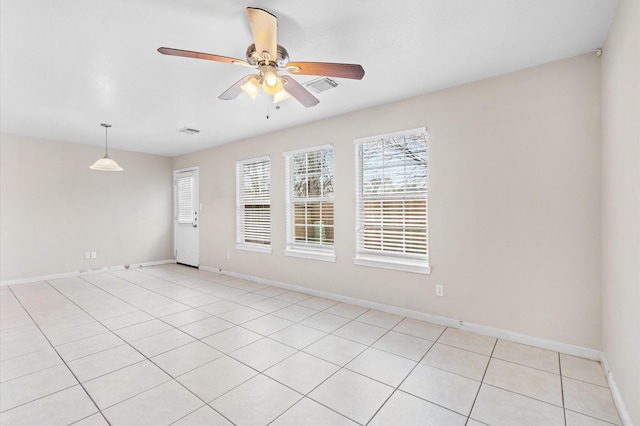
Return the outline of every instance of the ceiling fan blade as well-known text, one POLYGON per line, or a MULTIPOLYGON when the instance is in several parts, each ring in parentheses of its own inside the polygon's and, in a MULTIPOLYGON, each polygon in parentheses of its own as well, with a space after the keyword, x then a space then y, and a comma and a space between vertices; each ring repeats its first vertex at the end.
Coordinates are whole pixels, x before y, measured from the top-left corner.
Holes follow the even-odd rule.
POLYGON ((248 6, 247 11, 257 53, 262 57, 262 52, 268 52, 271 60, 275 62, 277 55, 277 17, 262 9, 249 7, 248 6))
POLYGON ((230 87, 217 98, 224 100, 232 100, 237 98, 243 91, 241 87, 244 84, 253 76, 251 75, 247 75, 230 87))
POLYGON ((241 65, 253 66, 247 63, 246 61, 238 59, 223 56, 205 53, 191 51, 164 47, 160 47, 158 50, 159 53, 167 55, 186 57, 228 63, 236 64, 241 65))
POLYGON ((284 89, 293 97, 297 100, 304 106, 308 108, 317 105, 320 101, 316 98, 294 79, 290 76, 282 76, 280 77, 284 84, 284 89))
POLYGON ((359 80, 363 78, 365 72, 361 65, 354 64, 334 63, 312 62, 289 62, 286 66, 291 73, 305 75, 313 75, 331 77, 339 77, 359 80), (294 66, 294 69, 289 68, 294 66))

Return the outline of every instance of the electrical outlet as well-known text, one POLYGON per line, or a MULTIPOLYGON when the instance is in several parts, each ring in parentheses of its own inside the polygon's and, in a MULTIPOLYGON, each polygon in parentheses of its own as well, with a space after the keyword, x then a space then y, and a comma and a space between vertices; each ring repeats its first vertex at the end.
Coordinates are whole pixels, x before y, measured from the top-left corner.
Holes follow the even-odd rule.
POLYGON ((229 260, 231 259, 231 255, 230 252, 227 252, 226 255, 226 259, 229 260))
POLYGON ((443 297, 444 295, 444 286, 441 284, 439 284, 435 286, 436 288, 436 296, 443 297))
POLYGON ((84 254, 84 259, 90 259, 91 257, 91 252, 87 251, 85 251, 84 254))
POLYGON ((96 259, 97 257, 97 251, 91 251, 91 259, 96 259))

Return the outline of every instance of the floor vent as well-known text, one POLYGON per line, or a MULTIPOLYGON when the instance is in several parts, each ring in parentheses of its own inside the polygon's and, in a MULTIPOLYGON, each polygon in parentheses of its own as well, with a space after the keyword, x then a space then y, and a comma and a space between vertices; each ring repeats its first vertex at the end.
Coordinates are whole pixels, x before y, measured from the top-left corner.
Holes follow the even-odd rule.
POLYGON ((336 81, 326 77, 322 77, 317 79, 311 80, 303 85, 317 93, 320 93, 334 88, 338 86, 338 84, 336 81))

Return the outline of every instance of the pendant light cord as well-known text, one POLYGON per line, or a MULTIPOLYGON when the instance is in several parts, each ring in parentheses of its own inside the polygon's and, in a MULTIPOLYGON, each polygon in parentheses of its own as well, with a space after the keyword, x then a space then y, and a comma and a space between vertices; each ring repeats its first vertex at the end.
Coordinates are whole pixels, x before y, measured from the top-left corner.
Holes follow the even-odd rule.
POLYGON ((102 123, 101 122, 101 127, 102 125, 105 129, 105 156, 108 157, 108 128, 112 126, 110 124, 102 123))

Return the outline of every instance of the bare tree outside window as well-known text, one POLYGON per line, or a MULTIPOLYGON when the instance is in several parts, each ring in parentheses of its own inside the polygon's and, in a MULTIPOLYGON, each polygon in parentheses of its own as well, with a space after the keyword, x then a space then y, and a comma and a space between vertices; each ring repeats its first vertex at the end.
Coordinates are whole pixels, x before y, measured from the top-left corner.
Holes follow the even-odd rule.
POLYGON ((300 257, 326 261, 335 261, 334 244, 334 166, 333 147, 329 145, 324 145, 303 150, 285 153, 287 182, 286 246, 285 254, 300 257))
POLYGON ((428 252, 427 201, 427 148, 426 131, 401 132, 397 134, 378 138, 369 138, 359 143, 360 162, 359 164, 360 180, 358 196, 358 252, 363 253, 393 255, 414 259, 427 259, 428 252))
POLYGON ((333 169, 333 149, 321 149, 320 150, 298 153, 293 155, 291 172, 293 180, 294 235, 296 243, 326 245, 332 245, 334 241, 333 192, 334 188, 333 169))

